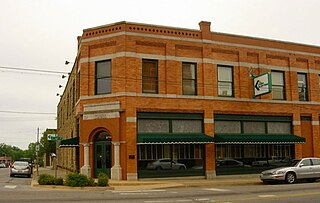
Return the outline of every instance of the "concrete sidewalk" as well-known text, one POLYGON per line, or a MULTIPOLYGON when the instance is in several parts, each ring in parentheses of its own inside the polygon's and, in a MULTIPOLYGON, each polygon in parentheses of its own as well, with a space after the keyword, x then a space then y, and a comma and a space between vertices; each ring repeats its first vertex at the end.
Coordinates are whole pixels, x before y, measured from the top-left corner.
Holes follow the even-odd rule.
MULTIPOLYGON (((202 178, 192 177, 184 177, 165 179, 145 179, 134 181, 129 181, 123 180, 117 181, 113 180, 109 180, 109 185, 108 189, 123 191, 124 190, 145 190, 166 188, 189 187, 220 187, 229 186, 252 185, 257 185, 262 184, 259 178, 259 174, 253 174, 249 175, 238 175, 218 176, 211 180, 207 180, 202 178)), ((60 168, 56 171, 51 168, 38 168, 38 175, 47 174, 58 177, 65 178, 69 171, 60 168)), ((38 185, 37 179, 37 171, 35 168, 32 183, 32 187, 55 188, 63 188, 63 186, 60 187, 56 186, 42 186, 38 185)), ((104 188, 91 187, 87 189, 93 190, 97 189, 100 190, 104 188)))

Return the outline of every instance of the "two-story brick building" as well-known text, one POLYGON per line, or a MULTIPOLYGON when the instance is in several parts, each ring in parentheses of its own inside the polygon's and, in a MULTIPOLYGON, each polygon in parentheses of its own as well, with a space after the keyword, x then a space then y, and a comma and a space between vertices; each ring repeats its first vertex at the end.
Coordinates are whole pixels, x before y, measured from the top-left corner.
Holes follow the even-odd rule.
POLYGON ((59 165, 94 177, 101 171, 109 174, 112 179, 131 180, 150 177, 199 176, 210 178, 220 174, 251 172, 259 172, 264 168, 282 164, 289 158, 312 156, 320 156, 320 149, 318 145, 320 140, 319 124, 320 100, 320 47, 287 42, 211 32, 210 22, 199 22, 200 29, 196 30, 126 22, 112 24, 86 29, 78 40, 78 53, 65 90, 58 106, 58 134, 64 138, 58 153, 59 165), (271 80, 267 80, 272 91, 270 93, 254 97, 258 82, 254 84, 253 76, 269 73, 271 80))

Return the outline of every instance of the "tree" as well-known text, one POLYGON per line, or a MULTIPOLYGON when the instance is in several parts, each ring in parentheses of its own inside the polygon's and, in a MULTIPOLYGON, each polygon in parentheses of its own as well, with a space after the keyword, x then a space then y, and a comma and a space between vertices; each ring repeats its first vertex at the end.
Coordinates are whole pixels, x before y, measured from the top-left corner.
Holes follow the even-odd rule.
POLYGON ((39 154, 37 154, 41 157, 45 156, 43 155, 45 154, 56 153, 56 141, 54 141, 48 140, 48 134, 56 134, 56 130, 54 129, 46 129, 46 130, 43 134, 43 135, 40 140, 40 145, 39 154))

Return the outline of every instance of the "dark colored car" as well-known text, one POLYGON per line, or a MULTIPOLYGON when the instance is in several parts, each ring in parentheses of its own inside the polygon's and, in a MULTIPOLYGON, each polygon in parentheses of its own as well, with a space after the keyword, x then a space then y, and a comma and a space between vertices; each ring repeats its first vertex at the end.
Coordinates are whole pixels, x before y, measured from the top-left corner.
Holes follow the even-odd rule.
POLYGON ((243 162, 233 159, 225 159, 221 160, 217 160, 216 162, 216 166, 218 167, 225 168, 242 167, 251 167, 247 165, 246 166, 243 162))

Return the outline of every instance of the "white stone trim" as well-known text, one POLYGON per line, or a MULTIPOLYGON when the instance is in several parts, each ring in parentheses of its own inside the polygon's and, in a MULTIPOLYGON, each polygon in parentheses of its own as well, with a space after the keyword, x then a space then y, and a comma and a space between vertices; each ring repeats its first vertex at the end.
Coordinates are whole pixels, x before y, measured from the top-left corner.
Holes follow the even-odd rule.
POLYGON ((104 119, 119 118, 120 118, 120 113, 118 112, 110 112, 108 113, 96 113, 84 114, 83 116, 83 120, 89 120, 104 119))
POLYGON ((136 123, 136 119, 137 121, 136 117, 127 117, 126 120, 126 122, 129 122, 136 123))
POLYGON ((136 173, 127 173, 127 180, 130 181, 134 180, 138 180, 138 174, 136 173))
POLYGON ((110 98, 123 96, 124 97, 128 96, 129 97, 139 97, 160 98, 167 98, 188 99, 206 100, 223 101, 228 101, 247 102, 266 103, 287 104, 311 105, 320 105, 320 102, 310 101, 299 101, 277 100, 256 99, 246 98, 239 98, 229 97, 207 96, 189 96, 185 95, 167 94, 147 94, 143 93, 123 92, 119 92, 117 93, 105 95, 85 96, 81 96, 80 99, 82 101, 101 98, 110 98))
POLYGON ((312 121, 312 125, 314 126, 318 126, 319 125, 319 121, 312 121))
POLYGON ((99 103, 89 104, 85 104, 84 107, 84 112, 94 112, 110 110, 117 110, 117 112, 120 108, 120 102, 118 101, 114 102, 99 103))
POLYGON ((213 124, 214 123, 214 119, 212 118, 205 118, 204 121, 205 124, 213 124))
POLYGON ((301 121, 292 121, 292 125, 298 125, 296 126, 301 125, 301 121))
POLYGON ((120 57, 130 57, 142 59, 145 58, 160 60, 170 60, 182 62, 186 62, 199 63, 199 64, 204 63, 216 65, 227 65, 237 67, 260 68, 269 69, 267 70, 289 71, 294 72, 311 73, 320 74, 320 70, 314 69, 303 69, 291 66, 291 67, 262 64, 249 63, 245 62, 228 61, 220 60, 216 60, 209 58, 205 58, 183 57, 179 57, 166 55, 146 54, 131 52, 120 52, 113 54, 101 55, 101 56, 81 58, 79 62, 81 65, 81 63, 85 63, 99 61, 112 59, 120 57))

